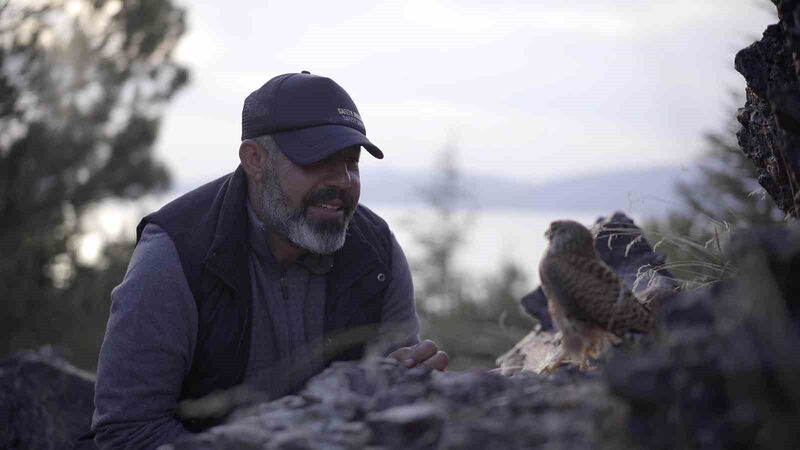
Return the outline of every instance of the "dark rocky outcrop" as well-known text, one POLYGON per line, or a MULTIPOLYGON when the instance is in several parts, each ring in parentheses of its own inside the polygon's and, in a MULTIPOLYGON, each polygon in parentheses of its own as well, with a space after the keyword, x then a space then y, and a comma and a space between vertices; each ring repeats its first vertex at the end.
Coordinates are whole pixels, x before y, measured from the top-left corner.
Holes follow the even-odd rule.
POLYGON ((767 27, 761 40, 742 50, 735 56, 735 69, 744 76, 747 82, 745 106, 739 110, 738 119, 743 126, 738 135, 740 147, 753 162, 759 171, 758 181, 785 213, 796 218, 800 212, 800 194, 798 180, 800 167, 800 0, 772 0, 778 8, 780 23, 767 27))
POLYGON ((228 423, 174 443, 173 449, 376 449, 458 449, 596 448, 606 430, 622 429, 625 406, 610 397, 600 375, 580 374, 567 370, 545 377, 524 374, 510 379, 490 372, 440 373, 423 368, 405 369, 393 360, 369 359, 359 364, 337 363, 316 377, 298 394, 238 411, 228 423))
POLYGON ((735 235, 731 243, 731 258, 737 261, 738 271, 736 277, 709 290, 682 295, 665 304, 660 314, 659 330, 654 340, 637 352, 618 352, 608 363, 606 372, 611 389, 630 405, 629 428, 635 439, 647 448, 800 448, 800 361, 797 357, 800 339, 800 228, 794 227, 753 230, 735 235))
MULTIPOLYGON (((654 251, 644 236, 641 229, 624 213, 617 212, 608 217, 600 217, 592 228, 596 236, 595 247, 601 259, 613 269, 622 278, 626 285, 641 298, 651 299, 656 298, 659 303, 664 301, 676 291, 677 285, 668 271, 664 269, 657 269, 665 263, 665 256, 654 251)), ((547 309, 547 301, 542 289, 539 287, 522 298, 521 302, 524 309, 538 320, 542 331, 548 331, 554 329, 547 309)))
POLYGON ((59 450, 71 448, 80 436, 88 430, 93 410, 93 377, 69 364, 49 347, 36 352, 26 351, 0 362, 0 431, 0 449, 16 449, 59 450))

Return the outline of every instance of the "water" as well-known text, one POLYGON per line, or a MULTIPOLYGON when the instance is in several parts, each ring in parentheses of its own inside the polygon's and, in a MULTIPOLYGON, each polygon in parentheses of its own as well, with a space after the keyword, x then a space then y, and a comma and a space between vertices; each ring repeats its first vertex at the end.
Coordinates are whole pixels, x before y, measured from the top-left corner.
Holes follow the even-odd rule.
MULTIPOLYGON (((510 261, 522 268, 532 286, 538 283, 538 264, 547 244, 543 234, 553 220, 570 218, 590 226, 604 212, 572 211, 480 210, 458 214, 465 217, 463 243, 456 255, 455 267, 469 276, 478 279, 497 274, 505 262, 510 261)), ((87 262, 95 261, 103 241, 116 238, 135 239, 135 226, 142 217, 174 198, 174 194, 149 198, 136 202, 106 202, 87 216, 86 221, 91 231, 80 240, 81 258, 87 262)), ((436 220, 432 209, 419 206, 404 206, 396 204, 376 204, 369 207, 386 220, 412 265, 412 269, 422 270, 412 264, 424 251, 415 239, 412 223, 417 227, 436 226, 436 220)))
MULTIPOLYGON (((538 263, 548 243, 543 235, 552 220, 565 219, 576 220, 589 226, 594 223, 599 215, 583 211, 550 211, 542 212, 518 210, 483 210, 469 213, 471 220, 464 227, 465 236, 463 245, 456 255, 455 267, 471 276, 481 278, 498 273, 504 263, 508 261, 515 263, 522 269, 531 283, 538 284, 538 263)), ((371 208, 388 222, 409 260, 413 263, 423 250, 414 238, 412 227, 407 223, 411 220, 431 226, 435 226, 435 216, 430 208, 389 205, 376 205, 371 208)))

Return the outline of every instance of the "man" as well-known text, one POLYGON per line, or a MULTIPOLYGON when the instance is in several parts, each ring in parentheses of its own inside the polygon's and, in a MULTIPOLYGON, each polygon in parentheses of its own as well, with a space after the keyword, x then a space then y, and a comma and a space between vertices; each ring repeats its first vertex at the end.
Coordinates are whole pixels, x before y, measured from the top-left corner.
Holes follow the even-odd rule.
POLYGON ((371 348, 397 349, 390 354, 408 367, 422 365, 444 371, 448 357, 429 341, 420 342, 410 274, 406 258, 384 220, 360 204, 359 160, 362 147, 379 160, 384 154, 367 139, 362 119, 349 95, 333 80, 305 73, 276 76, 246 98, 242 114, 242 141, 239 149, 240 165, 236 171, 182 196, 141 221, 137 230, 138 242, 124 280, 112 293, 112 309, 99 359, 92 426, 99 448, 152 448, 209 425, 175 414, 180 400, 200 398, 215 391, 246 385, 274 399, 293 391, 332 361, 359 359, 371 348))

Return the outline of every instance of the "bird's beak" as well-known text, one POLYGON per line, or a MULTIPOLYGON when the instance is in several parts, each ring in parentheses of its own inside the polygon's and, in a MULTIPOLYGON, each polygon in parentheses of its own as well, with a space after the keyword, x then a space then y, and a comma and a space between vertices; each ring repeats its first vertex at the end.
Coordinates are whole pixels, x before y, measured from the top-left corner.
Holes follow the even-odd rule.
POLYGON ((545 231, 544 236, 546 239, 550 239, 552 235, 551 230, 549 229, 545 231))

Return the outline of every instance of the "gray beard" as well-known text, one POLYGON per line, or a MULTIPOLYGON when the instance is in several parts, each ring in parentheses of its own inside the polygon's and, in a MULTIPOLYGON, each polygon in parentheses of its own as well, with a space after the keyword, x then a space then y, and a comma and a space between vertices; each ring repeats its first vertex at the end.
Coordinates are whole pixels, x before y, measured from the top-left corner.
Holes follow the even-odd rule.
POLYGON ((284 239, 299 247, 314 253, 324 255, 332 254, 343 246, 345 242, 347 230, 355 210, 346 212, 343 223, 333 222, 315 223, 306 216, 306 207, 296 208, 292 207, 275 174, 268 170, 262 200, 265 225, 284 239))

